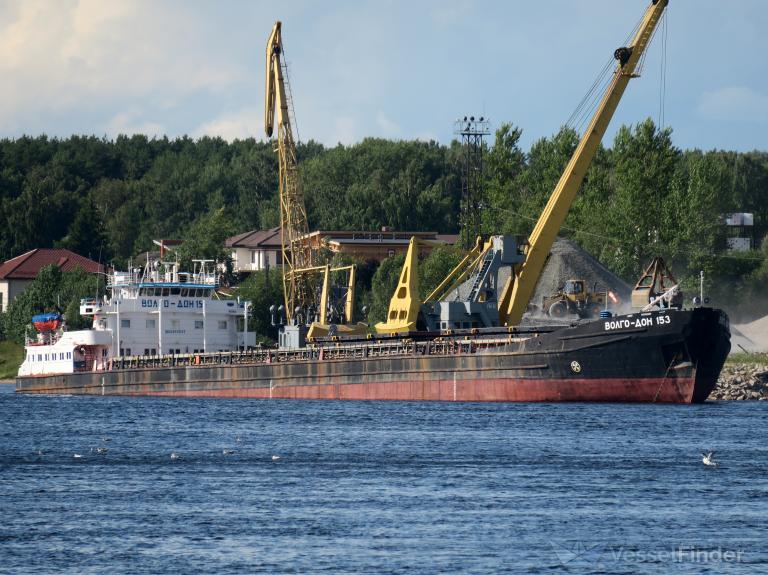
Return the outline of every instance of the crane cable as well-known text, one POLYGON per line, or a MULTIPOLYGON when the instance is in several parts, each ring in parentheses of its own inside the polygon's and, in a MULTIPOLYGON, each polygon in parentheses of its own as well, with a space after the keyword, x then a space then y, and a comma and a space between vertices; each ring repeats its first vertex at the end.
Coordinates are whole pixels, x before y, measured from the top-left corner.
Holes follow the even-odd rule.
POLYGON ((660 130, 663 126, 665 121, 666 78, 667 70, 667 52, 668 30, 668 19, 665 12, 662 16, 661 27, 662 25, 661 50, 660 81, 659 94, 659 109, 658 126, 660 130))
MULTIPOLYGON (((597 108, 607 88, 613 77, 615 58, 611 56, 597 75, 594 81, 588 90, 570 116, 565 126, 571 128, 580 136, 597 108)), ((644 17, 640 17, 637 21, 632 30, 627 34, 622 45, 625 46, 634 38, 642 23, 644 17)))
POLYGON ((295 133, 295 141, 297 144, 301 141, 293 103, 292 84, 291 86, 288 61, 284 46, 281 44, 281 64, 283 68, 284 78, 284 83, 288 93, 289 117, 293 130, 295 133))

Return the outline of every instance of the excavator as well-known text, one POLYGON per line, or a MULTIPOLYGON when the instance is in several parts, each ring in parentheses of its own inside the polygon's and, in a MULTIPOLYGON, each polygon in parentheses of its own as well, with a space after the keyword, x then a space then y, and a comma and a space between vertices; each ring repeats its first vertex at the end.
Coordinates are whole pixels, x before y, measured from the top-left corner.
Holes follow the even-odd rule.
POLYGON ((309 229, 303 193, 299 176, 296 146, 291 125, 291 93, 283 53, 281 22, 277 21, 274 25, 266 46, 265 112, 264 124, 266 135, 271 139, 277 127, 275 150, 279 156, 279 188, 283 273, 284 306, 278 315, 286 318, 280 333, 280 346, 288 348, 303 347, 306 340, 329 335, 359 335, 368 331, 365 323, 352 324, 355 290, 355 266, 338 266, 320 265, 318 254, 305 239, 309 229), (332 278, 341 274, 346 275, 346 285, 332 286, 332 278), (342 306, 335 300, 343 299, 342 306))
MULTIPOLYGON (((420 300, 418 289, 418 258, 408 253, 395 294, 391 300, 386 321, 376 325, 376 331, 381 334, 402 334, 415 331, 420 317, 426 318, 430 316, 439 318, 439 329, 449 329, 505 326, 512 328, 519 325, 528 306, 555 239, 567 215, 589 167, 630 79, 638 76, 636 70, 669 1, 653 0, 647 8, 630 44, 616 49, 613 56, 617 62, 613 75, 591 120, 527 241, 521 241, 509 236, 498 236, 491 238, 490 245, 481 260, 476 258, 474 280, 468 295, 477 298, 476 286, 481 291, 500 279, 502 266, 508 270, 503 286, 493 297, 485 300, 486 319, 470 304, 479 302, 430 300, 435 294, 429 294, 425 300, 420 300), (491 302, 495 309, 490 309, 491 302)), ((456 269, 448 275, 458 277, 461 272, 456 269)))

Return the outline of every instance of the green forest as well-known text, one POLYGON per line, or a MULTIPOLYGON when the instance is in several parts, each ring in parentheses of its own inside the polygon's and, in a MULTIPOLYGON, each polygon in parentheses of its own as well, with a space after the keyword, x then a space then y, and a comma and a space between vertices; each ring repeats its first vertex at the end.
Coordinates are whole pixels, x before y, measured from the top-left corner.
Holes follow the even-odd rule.
MULTIPOLYGON (((187 240, 183 251, 191 255, 224 258, 223 239, 237 233, 279 225, 277 159, 271 143, 251 139, 228 142, 218 138, 149 139, 139 135, 112 140, 85 135, 59 139, 42 136, 0 140, 0 256, 4 260, 40 247, 66 247, 88 257, 122 267, 134 256, 152 248, 152 239, 178 238, 187 240)), ((561 234, 574 240, 631 284, 654 255, 663 255, 687 288, 696 286, 702 269, 713 304, 738 314, 741 308, 768 311, 763 285, 768 277, 768 243, 760 241, 768 230, 768 152, 748 152, 684 150, 675 147, 672 130, 658 127, 650 119, 636 125, 620 127, 612 142, 604 142, 590 168, 561 234), (723 213, 754 212, 753 252, 727 252, 723 213)), ((312 141, 298 145, 299 163, 311 229, 374 230, 386 225, 398 230, 459 232, 463 151, 460 142, 395 141, 371 138, 350 146, 327 147, 312 141)), ((534 142, 527 151, 520 147, 521 130, 512 124, 502 124, 484 151, 482 233, 529 233, 578 142, 578 134, 569 128, 534 142)), ((373 290, 363 297, 380 312, 385 270, 375 276, 370 268, 363 288, 373 290)), ((442 262, 454 261, 442 254, 442 262)))

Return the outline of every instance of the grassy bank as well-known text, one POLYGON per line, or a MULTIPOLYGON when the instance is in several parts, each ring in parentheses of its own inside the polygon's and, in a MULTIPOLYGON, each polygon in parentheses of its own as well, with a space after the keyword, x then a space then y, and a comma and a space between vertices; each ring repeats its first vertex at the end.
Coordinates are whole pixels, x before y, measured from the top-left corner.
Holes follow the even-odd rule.
POLYGON ((13 379, 17 376, 18 369, 23 360, 24 350, 23 346, 7 341, 0 341, 0 380, 7 379, 13 379))
POLYGON ((768 353, 736 353, 728 356, 725 364, 768 364, 768 353))

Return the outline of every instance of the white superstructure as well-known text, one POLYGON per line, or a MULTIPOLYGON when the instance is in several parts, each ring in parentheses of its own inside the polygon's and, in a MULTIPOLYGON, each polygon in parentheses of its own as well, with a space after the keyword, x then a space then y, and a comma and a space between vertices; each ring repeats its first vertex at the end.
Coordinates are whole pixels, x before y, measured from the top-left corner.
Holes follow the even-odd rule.
POLYGON ((248 302, 220 298, 216 291, 218 287, 218 274, 205 268, 212 262, 198 260, 192 273, 179 272, 177 263, 153 262, 142 269, 108 274, 108 294, 105 298, 81 300, 80 315, 93 317, 93 329, 69 332, 61 328, 40 332, 35 340, 27 342, 25 360, 18 375, 39 375, 110 369, 111 360, 117 357, 195 354, 244 349, 255 345, 255 334, 247 331, 248 302))

